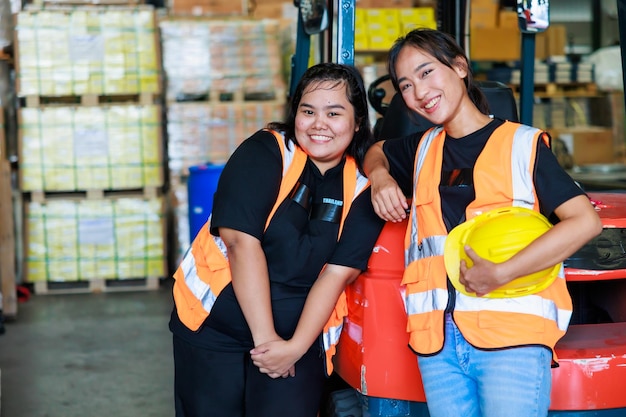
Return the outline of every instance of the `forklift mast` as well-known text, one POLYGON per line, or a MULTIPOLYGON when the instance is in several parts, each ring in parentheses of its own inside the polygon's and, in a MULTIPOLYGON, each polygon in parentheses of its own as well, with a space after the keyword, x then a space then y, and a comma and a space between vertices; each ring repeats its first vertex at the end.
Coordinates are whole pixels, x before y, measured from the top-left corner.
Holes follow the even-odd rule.
MULTIPOLYGON (((621 56, 622 72, 622 86, 626 86, 626 0, 617 0, 618 14, 618 20, 619 36, 621 56)), ((626 94, 625 96, 625 105, 626 103, 626 94)))
POLYGON ((354 31, 355 27, 355 0, 294 0, 294 4, 298 9, 298 15, 295 52, 291 62, 291 76, 289 93, 291 97, 300 78, 309 66, 311 46, 311 35, 318 35, 320 39, 320 62, 333 62, 350 65, 354 65, 355 45, 354 31), (309 25, 310 10, 316 10, 323 6, 324 10, 319 9, 320 13, 324 14, 317 25, 309 25))
POLYGON ((468 37, 469 8, 467 0, 437 0, 436 12, 437 28, 453 36, 459 45, 460 45, 467 51, 469 46, 468 37))

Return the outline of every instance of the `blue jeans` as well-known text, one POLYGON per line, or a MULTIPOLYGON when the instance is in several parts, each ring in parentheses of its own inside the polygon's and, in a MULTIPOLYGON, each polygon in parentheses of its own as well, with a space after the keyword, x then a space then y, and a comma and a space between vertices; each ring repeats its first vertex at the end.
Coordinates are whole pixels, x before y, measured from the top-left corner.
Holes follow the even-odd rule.
POLYGON ((551 384, 551 353, 547 348, 532 346, 489 351, 477 349, 467 342, 448 314, 445 326, 445 340, 443 350, 434 356, 418 356, 418 362, 423 381, 430 417, 547 417, 550 402, 551 384))

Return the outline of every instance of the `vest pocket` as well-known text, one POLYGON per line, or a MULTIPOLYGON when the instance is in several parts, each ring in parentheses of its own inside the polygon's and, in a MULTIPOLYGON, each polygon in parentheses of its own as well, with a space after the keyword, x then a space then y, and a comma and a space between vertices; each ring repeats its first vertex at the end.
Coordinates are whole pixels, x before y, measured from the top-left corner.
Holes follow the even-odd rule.
POLYGON ((429 311, 423 311, 425 306, 431 306, 434 304, 428 300, 433 296, 431 291, 428 270, 429 272, 430 259, 426 258, 413 262, 407 267, 403 276, 402 285, 405 285, 405 305, 408 317, 407 327, 407 331, 411 332, 430 329, 432 316, 429 311))
POLYGON ((430 261, 429 263, 429 258, 425 258, 413 262, 406 267, 404 272, 401 284, 409 286, 410 285, 419 285, 417 292, 418 291, 423 291, 428 290, 428 285, 427 281, 430 261))
POLYGON ((417 187, 416 192, 413 199, 413 204, 416 206, 420 206, 429 204, 433 202, 434 198, 434 190, 429 187, 417 187))
POLYGON ((412 332, 428 330, 432 328, 432 314, 415 314, 408 317, 407 326, 407 332, 412 333, 412 332))
POLYGON ((229 265, 228 261, 222 253, 216 243, 212 239, 208 244, 207 250, 203 251, 204 253, 204 261, 208 269, 212 271, 218 271, 222 269, 227 268, 229 265))

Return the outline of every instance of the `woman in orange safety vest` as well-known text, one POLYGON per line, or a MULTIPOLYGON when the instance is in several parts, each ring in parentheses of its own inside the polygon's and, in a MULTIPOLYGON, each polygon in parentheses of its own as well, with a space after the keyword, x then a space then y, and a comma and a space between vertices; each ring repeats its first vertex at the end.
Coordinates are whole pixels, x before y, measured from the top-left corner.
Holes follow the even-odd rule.
POLYGON ((317 417, 325 379, 332 370, 332 358, 347 310, 343 289, 364 270, 384 221, 373 211, 368 181, 359 170, 366 150, 372 141, 365 90, 361 76, 354 67, 327 63, 313 66, 305 72, 293 95, 286 121, 271 123, 244 141, 232 155, 222 171, 214 198, 212 216, 199 232, 176 272, 173 291, 175 307, 169 324, 173 335, 175 371, 175 408, 177 417, 273 417, 278 416, 317 417))
POLYGON ((545 269, 564 260, 601 231, 601 223, 589 200, 559 165, 551 151, 547 134, 531 127, 491 117, 483 94, 473 83, 467 57, 451 36, 435 30, 417 28, 396 41, 389 53, 389 66, 392 82, 409 108, 439 127, 404 138, 379 142, 368 151, 363 167, 371 180, 374 209, 387 221, 402 221, 410 211, 406 241, 406 268, 403 279, 410 347, 417 355, 430 417, 545 417, 549 410, 553 348, 568 327, 572 306, 562 272, 549 287, 535 294, 509 298, 482 297, 514 279, 545 269), (479 257, 468 245, 463 249, 474 263, 470 269, 462 260, 458 276, 467 293, 456 290, 447 277, 443 256, 446 237, 454 227, 484 212, 503 207, 521 207, 541 212, 557 224, 506 262, 494 263, 479 257), (413 195, 410 204, 404 196, 413 195))

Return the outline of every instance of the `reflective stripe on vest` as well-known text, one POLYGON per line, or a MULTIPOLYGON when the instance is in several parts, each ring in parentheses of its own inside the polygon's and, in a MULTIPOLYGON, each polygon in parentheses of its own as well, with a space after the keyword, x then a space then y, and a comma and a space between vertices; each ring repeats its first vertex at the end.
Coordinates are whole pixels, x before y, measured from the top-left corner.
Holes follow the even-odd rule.
MULTIPOLYGON (((430 354, 439 351, 443 345, 443 314, 448 302, 447 277, 442 258, 447 231, 442 219, 439 190, 445 133, 441 128, 434 128, 425 134, 419 145, 416 157, 413 201, 405 243, 406 270, 403 279, 410 336, 410 346, 419 353, 430 354)), ((478 347, 495 348, 528 344, 541 344, 553 348, 556 342, 566 331, 572 311, 571 300, 567 291, 562 267, 558 278, 548 289, 537 294, 509 299, 496 299, 466 296, 457 291, 454 315, 456 324, 469 342, 478 347)), ((539 210, 538 203, 533 185, 533 171, 536 158, 537 140, 547 140, 540 131, 534 128, 510 122, 506 122, 495 130, 476 162, 474 173, 476 199, 466 208, 467 219, 497 207, 518 206, 539 210)))
MULTIPOLYGON (((179 267, 185 280, 187 286, 195 297, 200 301, 202 307, 206 312, 211 310, 219 293, 224 288, 222 287, 215 293, 209 284, 200 279, 196 265, 196 257, 193 252, 194 248, 198 249, 198 247, 192 245, 186 253, 179 267)), ((220 236, 213 236, 209 231, 207 238, 211 239, 222 255, 225 261, 228 260, 226 247, 220 236)), ((206 225, 207 231, 210 227, 210 216, 206 225)), ((210 245, 212 243, 206 242, 210 245)))
MULTIPOLYGON (((192 331, 198 330, 208 316, 218 296, 225 286, 230 283, 231 278, 226 247, 221 238, 210 233, 210 217, 208 222, 199 232, 174 275, 175 280, 173 292, 179 318, 192 331)), ((277 209, 288 196, 303 172, 307 159, 306 153, 294 144, 291 150, 286 147, 282 135, 272 131, 277 140, 283 159, 283 176, 277 200, 266 221, 266 230, 277 209)), ((347 156, 343 172, 343 193, 344 203, 339 227, 338 240, 342 232, 344 223, 353 201, 369 184, 369 180, 358 172, 355 160, 347 156)), ((346 294, 342 293, 323 331, 322 339, 327 358, 327 368, 329 375, 332 371, 332 356, 335 352, 335 346, 339 339, 344 318, 347 313, 346 294)))

